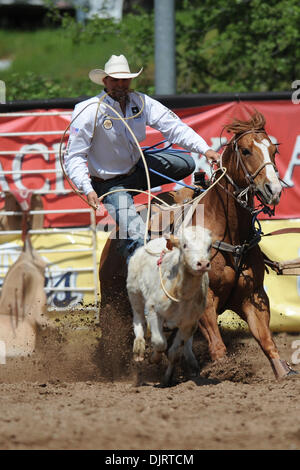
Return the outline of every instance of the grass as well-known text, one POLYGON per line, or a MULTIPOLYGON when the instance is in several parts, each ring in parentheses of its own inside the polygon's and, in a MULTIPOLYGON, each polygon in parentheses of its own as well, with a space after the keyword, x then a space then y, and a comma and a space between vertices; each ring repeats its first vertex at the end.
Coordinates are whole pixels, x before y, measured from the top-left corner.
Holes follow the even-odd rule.
MULTIPOLYGON (((0 72, 0 79, 5 81, 7 85, 7 100, 20 99, 30 99, 41 96, 35 96, 34 88, 39 88, 40 82, 45 83, 45 87, 49 87, 48 96, 46 89, 44 99, 50 96, 52 86, 55 96, 66 97, 84 95, 94 95, 100 89, 88 79, 88 72, 94 68, 102 68, 111 54, 118 54, 122 53, 130 57, 130 50, 126 44, 126 40, 117 35, 112 35, 105 41, 98 39, 90 43, 74 43, 70 35, 60 27, 56 29, 45 29, 33 31, 22 31, 0 30, 0 59, 12 59, 12 64, 9 69, 0 72), (25 81, 22 87, 21 81, 25 81)), ((139 68, 131 62, 132 69, 139 68)))
POLYGON ((88 68, 102 65, 109 54, 117 49, 125 47, 118 38, 114 38, 106 44, 73 44, 70 38, 66 36, 63 30, 59 29, 41 30, 31 32, 27 31, 0 31, 0 57, 11 57, 14 61, 12 66, 9 72, 25 73, 29 70, 34 73, 42 73, 50 78, 60 78, 73 75, 75 73, 79 76, 84 76, 88 68))

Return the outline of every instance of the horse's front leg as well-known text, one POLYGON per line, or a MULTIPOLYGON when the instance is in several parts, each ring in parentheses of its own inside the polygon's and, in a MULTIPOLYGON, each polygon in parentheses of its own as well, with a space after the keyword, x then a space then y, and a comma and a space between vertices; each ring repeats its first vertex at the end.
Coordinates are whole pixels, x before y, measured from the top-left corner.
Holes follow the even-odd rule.
POLYGON ((250 330, 254 337, 269 360, 276 378, 280 379, 287 376, 297 373, 291 369, 286 361, 280 359, 280 355, 275 343, 269 326, 270 320, 270 311, 268 298, 263 288, 261 288, 258 292, 254 292, 250 298, 244 300, 240 311, 236 310, 240 315, 248 324, 250 330))
POLYGON ((212 292, 209 289, 208 293, 205 312, 201 316, 199 322, 199 328, 201 332, 207 341, 210 355, 212 360, 219 360, 223 358, 226 354, 226 347, 222 339, 219 328, 217 320, 217 316, 215 304, 212 292))

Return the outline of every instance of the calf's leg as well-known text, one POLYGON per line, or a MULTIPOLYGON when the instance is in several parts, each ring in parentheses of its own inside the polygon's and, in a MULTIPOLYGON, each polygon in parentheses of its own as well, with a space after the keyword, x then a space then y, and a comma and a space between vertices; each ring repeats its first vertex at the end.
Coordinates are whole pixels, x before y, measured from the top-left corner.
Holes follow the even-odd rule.
POLYGON ((132 309, 133 315, 133 326, 135 337, 133 347, 133 356, 135 361, 139 362, 144 360, 145 346, 144 332, 145 332, 146 325, 144 313, 144 304, 143 297, 138 294, 130 294, 129 292, 129 297, 132 309))
POLYGON ((160 362, 162 353, 167 349, 167 342, 163 330, 163 319, 154 311, 153 307, 149 306, 151 307, 146 307, 146 311, 147 319, 150 329, 151 333, 151 342, 154 350, 152 356, 150 360, 151 362, 156 363, 160 362))

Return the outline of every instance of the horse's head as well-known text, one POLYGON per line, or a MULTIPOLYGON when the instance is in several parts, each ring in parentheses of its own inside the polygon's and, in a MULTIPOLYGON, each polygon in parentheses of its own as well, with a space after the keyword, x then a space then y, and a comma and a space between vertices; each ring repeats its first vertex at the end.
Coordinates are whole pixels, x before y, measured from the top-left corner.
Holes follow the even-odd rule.
POLYGON ((263 202, 268 205, 277 205, 280 199, 282 187, 277 174, 277 169, 275 163, 275 155, 277 152, 277 147, 270 139, 264 128, 265 124, 265 119, 261 113, 256 112, 252 117, 250 121, 240 121, 236 120, 230 125, 226 126, 227 131, 235 133, 230 146, 236 157, 235 164, 235 175, 234 179, 235 183, 242 187, 251 186, 263 202))

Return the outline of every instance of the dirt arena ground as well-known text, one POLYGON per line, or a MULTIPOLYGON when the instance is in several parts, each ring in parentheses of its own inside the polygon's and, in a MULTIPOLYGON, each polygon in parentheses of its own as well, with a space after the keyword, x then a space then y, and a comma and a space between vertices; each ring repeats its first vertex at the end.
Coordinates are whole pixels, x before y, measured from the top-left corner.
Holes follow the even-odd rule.
MULTIPOLYGON (((190 377, 182 364, 177 367, 174 385, 169 388, 163 388, 158 384, 165 365, 154 366, 145 361, 138 370, 133 368, 130 358, 130 348, 122 355, 120 351, 126 349, 124 340, 115 334, 112 340, 99 338, 97 326, 90 322, 83 322, 82 329, 72 327, 72 322, 62 324, 58 320, 56 330, 40 332, 36 353, 31 358, 19 359, 8 359, 6 364, 0 365, 0 449, 36 449, 177 450, 281 449, 292 450, 300 449, 300 375, 281 382, 276 382, 269 364, 253 338, 245 332, 231 332, 223 330, 222 334, 229 351, 227 358, 219 363, 210 362, 205 343, 200 336, 196 336, 194 348, 201 366, 200 377, 190 377)), ((274 335, 283 359, 291 361, 293 341, 300 339, 300 334, 279 333, 274 335)), ((293 367, 300 372, 300 364, 293 367)))

